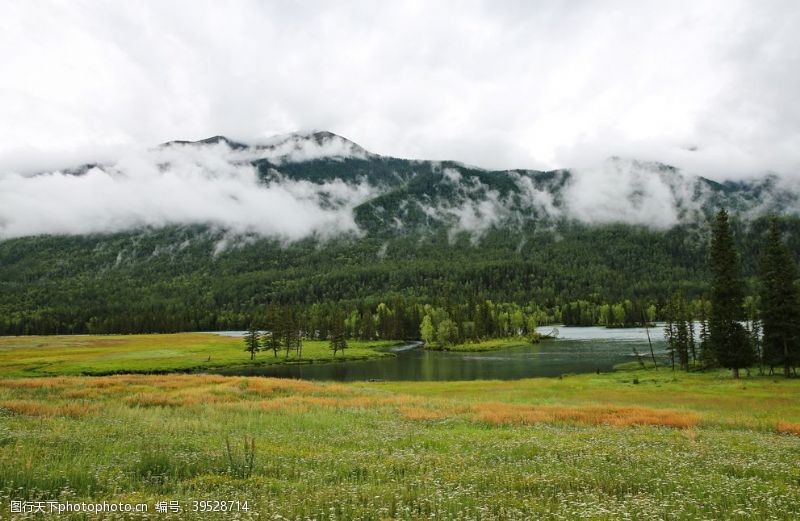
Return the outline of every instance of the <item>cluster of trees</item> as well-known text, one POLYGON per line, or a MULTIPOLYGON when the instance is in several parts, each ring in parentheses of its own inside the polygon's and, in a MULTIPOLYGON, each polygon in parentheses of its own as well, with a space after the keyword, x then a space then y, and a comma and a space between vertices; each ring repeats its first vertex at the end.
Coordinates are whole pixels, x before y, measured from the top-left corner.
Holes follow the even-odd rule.
POLYGON ((717 366, 731 369, 734 378, 738 378, 740 369, 747 369, 756 364, 768 367, 771 375, 778 366, 788 378, 800 361, 800 295, 798 291, 796 262, 783 240, 778 219, 771 220, 764 249, 760 257, 760 268, 758 277, 759 295, 745 297, 745 287, 739 258, 727 212, 722 209, 717 215, 712 231, 709 261, 712 276, 710 301, 687 302, 682 293, 677 293, 668 301, 665 311, 666 320, 665 335, 673 367, 676 362, 683 371, 698 363, 701 367, 717 366), (699 320, 699 346, 695 335, 695 320, 699 320))
POLYGON ((275 358, 283 350, 286 359, 293 350, 298 358, 302 358, 302 348, 303 332, 301 324, 293 309, 288 306, 269 306, 263 318, 263 333, 256 322, 252 321, 244 338, 245 350, 251 354, 251 360, 255 359, 256 353, 260 351, 272 351, 275 358))
POLYGON ((453 302, 443 307, 420 303, 414 300, 397 299, 389 303, 382 302, 373 308, 365 307, 348 310, 333 304, 311 306, 307 308, 270 304, 251 316, 249 329, 245 339, 246 349, 254 357, 259 350, 272 350, 276 356, 283 349, 287 357, 292 348, 299 352, 302 338, 330 341, 334 355, 347 347, 346 339, 374 340, 379 339, 423 339, 427 344, 443 347, 454 344, 479 341, 489 338, 520 336, 535 337, 537 324, 551 322, 552 316, 535 304, 520 305, 509 303, 496 303, 487 299, 478 299, 459 304, 453 302))
POLYGON ((691 363, 697 365, 698 359, 707 360, 707 342, 707 319, 701 318, 700 322, 701 336, 700 346, 696 344, 695 325, 695 318, 688 303, 682 293, 678 292, 668 300, 665 314, 666 318, 664 329, 664 334, 667 344, 667 350, 670 356, 671 363, 673 370, 677 361, 681 369, 688 371, 691 363))
POLYGON ((480 341, 487 338, 527 337, 533 340, 538 339, 537 326, 542 323, 548 323, 553 317, 534 303, 523 306, 507 303, 494 303, 489 299, 465 305, 452 305, 448 307, 422 306, 422 320, 419 327, 419 337, 427 344, 445 348, 451 345, 480 341))
POLYGON ((639 300, 633 301, 626 299, 615 303, 598 303, 585 300, 581 300, 570 302, 554 310, 554 316, 558 318, 557 321, 567 326, 593 326, 598 325, 608 327, 639 327, 653 322, 659 318, 659 311, 656 303, 639 300))

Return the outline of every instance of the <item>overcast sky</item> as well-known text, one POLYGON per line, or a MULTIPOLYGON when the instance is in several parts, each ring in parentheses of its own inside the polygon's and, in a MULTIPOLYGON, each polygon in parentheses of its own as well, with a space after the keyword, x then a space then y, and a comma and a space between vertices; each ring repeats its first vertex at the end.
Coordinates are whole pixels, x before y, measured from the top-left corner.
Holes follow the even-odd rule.
POLYGON ((244 140, 299 130, 326 129, 348 137, 375 153, 423 159, 453 159, 489 168, 549 168, 587 165, 613 155, 659 160, 714 177, 757 175, 769 170, 800 174, 800 1, 680 1, 359 2, 199 1, 53 2, 0 0, 0 171, 53 168, 91 159, 110 159, 132 148, 142 148, 173 139, 197 139, 220 133, 244 140))

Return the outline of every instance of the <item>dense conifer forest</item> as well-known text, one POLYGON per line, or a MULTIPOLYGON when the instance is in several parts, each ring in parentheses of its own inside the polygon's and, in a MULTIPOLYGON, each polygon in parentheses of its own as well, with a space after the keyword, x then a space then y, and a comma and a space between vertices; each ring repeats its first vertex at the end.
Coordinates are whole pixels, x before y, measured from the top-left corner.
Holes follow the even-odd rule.
MULTIPOLYGON (((0 334, 129 333, 245 329, 271 304, 292 306, 306 331, 326 336, 328 318, 337 309, 350 318, 349 336, 364 337, 364 328, 377 328, 376 335, 417 339, 424 306, 440 308, 460 322, 481 322, 476 310, 491 304, 494 334, 507 333, 512 315, 518 310, 538 324, 631 326, 648 319, 664 319, 667 300, 679 288, 689 302, 708 298, 708 223, 678 226, 665 231, 630 225, 593 226, 567 222, 541 229, 492 229, 479 237, 434 229, 390 237, 373 235, 301 240, 287 243, 245 236, 235 236, 203 227, 173 227, 115 234, 76 236, 43 236, 0 241, 0 334), (396 317, 389 331, 379 318, 381 305, 390 308, 396 317)), ((757 294, 758 259, 767 237, 768 218, 745 222, 734 219, 732 226, 750 296, 757 294)), ((800 220, 784 217, 779 224, 794 258, 800 251, 800 220)), ((473 336, 469 329, 458 336, 473 336)))

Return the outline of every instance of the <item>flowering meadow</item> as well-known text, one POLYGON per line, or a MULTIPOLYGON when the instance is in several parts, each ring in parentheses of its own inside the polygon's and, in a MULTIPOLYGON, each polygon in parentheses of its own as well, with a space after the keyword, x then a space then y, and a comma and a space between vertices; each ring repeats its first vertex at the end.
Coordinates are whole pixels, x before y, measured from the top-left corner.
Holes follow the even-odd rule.
POLYGON ((97 517, 73 514, 75 519, 290 519, 295 520, 474 519, 800 519, 800 381, 754 377, 736 383, 719 374, 679 374, 661 370, 514 381, 356 383, 340 384, 264 378, 199 375, 134 375, 0 379, 0 516, 4 519, 42 519, 41 514, 11 511, 11 501, 113 501, 150 504, 149 512, 108 514, 97 517), (193 500, 248 501, 248 512, 191 512, 193 500), (182 512, 157 513, 156 503, 178 500, 182 512))

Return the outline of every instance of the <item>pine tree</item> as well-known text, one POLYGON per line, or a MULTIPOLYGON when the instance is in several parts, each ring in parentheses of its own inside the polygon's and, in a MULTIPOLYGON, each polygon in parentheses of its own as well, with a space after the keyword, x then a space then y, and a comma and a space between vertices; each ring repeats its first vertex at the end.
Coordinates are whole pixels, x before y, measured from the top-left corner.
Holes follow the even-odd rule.
POLYGON ((347 344, 344 324, 345 318, 344 314, 337 310, 333 314, 329 328, 330 346, 333 351, 334 357, 338 351, 343 351, 347 348, 347 344))
POLYGON ((761 309, 760 316, 763 326, 763 353, 765 363, 770 366, 771 373, 775 366, 782 366, 785 377, 790 377, 792 367, 800 361, 800 296, 796 285, 797 271, 794 260, 787 247, 783 244, 777 219, 771 221, 766 247, 762 258, 760 278, 761 286, 761 309))
POLYGON ((718 212, 712 231, 710 254, 710 266, 712 274, 711 303, 711 310, 709 322, 709 347, 719 365, 731 369, 733 378, 739 378, 739 369, 749 367, 754 361, 755 357, 745 330, 739 322, 743 314, 744 291, 738 256, 736 252, 727 212, 723 208, 718 212))
POLYGON ((760 305, 759 298, 752 296, 746 296, 744 305, 746 320, 746 327, 759 367, 759 374, 763 374, 764 357, 761 347, 761 326, 759 310, 760 305))
POLYGON ((294 320, 294 316, 292 310, 289 306, 284 306, 280 315, 280 328, 282 339, 282 343, 285 350, 285 358, 288 358, 290 352, 295 346, 294 335, 293 331, 295 327, 294 320))
POLYGON ((278 308, 274 305, 270 305, 267 309, 266 317, 269 334, 262 335, 262 348, 265 350, 272 350, 274 357, 277 357, 282 345, 282 337, 280 313, 278 308))
POLYGON ((680 368, 685 371, 688 371, 689 367, 690 335, 690 331, 685 299, 680 292, 676 298, 676 334, 677 338, 676 345, 680 368))
POLYGON ((703 368, 707 368, 712 366, 716 363, 713 356, 710 346, 708 328, 708 320, 710 313, 710 302, 704 299, 695 300, 695 313, 700 325, 699 337, 700 341, 699 348, 699 359, 703 368))
POLYGON ((681 370, 689 371, 690 336, 689 315, 686 303, 682 293, 678 292, 668 300, 665 312, 666 318, 665 333, 665 337, 670 355, 673 370, 674 370, 676 357, 681 370))
POLYGON ((664 335, 666 342, 672 369, 674 372, 675 363, 677 336, 675 318, 676 314, 675 307, 675 302, 674 298, 670 298, 667 302, 665 313, 665 318, 664 335))
POLYGON ((244 342, 246 347, 245 350, 251 354, 250 359, 254 361, 256 353, 260 350, 260 337, 259 332, 256 328, 252 321, 244 338, 244 342))

